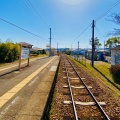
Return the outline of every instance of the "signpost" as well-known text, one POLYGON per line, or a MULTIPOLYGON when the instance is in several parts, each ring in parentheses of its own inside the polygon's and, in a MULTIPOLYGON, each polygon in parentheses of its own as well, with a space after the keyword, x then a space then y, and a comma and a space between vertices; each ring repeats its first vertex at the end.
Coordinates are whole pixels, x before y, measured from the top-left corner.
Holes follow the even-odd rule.
POLYGON ((19 71, 21 67, 21 60, 24 59, 28 59, 28 62, 27 66, 29 66, 29 60, 30 52, 30 48, 32 48, 32 45, 27 43, 20 43, 20 49, 19 62, 19 71))

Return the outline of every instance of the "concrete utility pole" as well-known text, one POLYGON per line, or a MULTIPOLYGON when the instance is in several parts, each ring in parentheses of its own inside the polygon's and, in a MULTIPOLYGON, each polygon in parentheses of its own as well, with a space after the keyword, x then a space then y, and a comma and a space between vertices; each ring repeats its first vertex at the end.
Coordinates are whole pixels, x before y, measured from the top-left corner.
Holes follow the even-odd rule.
POLYGON ((91 60, 92 64, 92 67, 94 67, 94 53, 95 49, 94 38, 94 30, 95 24, 94 26, 94 21, 93 19, 92 26, 92 62, 91 60))
POLYGON ((78 48, 77 59, 78 61, 79 55, 79 40, 78 42, 78 48))
POLYGON ((49 56, 51 56, 51 27, 50 29, 50 44, 49 48, 50 48, 49 52, 49 56))
POLYGON ((104 56, 105 54, 105 40, 104 42, 104 56))
POLYGON ((78 53, 79 51, 79 40, 78 42, 78 53))
POLYGON ((57 44, 57 56, 58 54, 58 42, 57 44))

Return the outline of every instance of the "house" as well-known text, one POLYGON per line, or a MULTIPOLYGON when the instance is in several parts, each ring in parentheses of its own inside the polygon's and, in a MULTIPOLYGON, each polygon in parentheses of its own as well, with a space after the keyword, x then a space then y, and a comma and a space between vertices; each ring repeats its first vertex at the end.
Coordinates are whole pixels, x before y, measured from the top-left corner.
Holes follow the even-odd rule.
MULTIPOLYGON (((109 51, 107 50, 102 49, 98 50, 95 50, 94 55, 94 59, 95 61, 99 60, 104 61, 106 57, 104 56, 108 55, 109 51)), ((90 60, 91 60, 92 56, 92 50, 88 50, 85 55, 85 57, 90 60)))
POLYGON ((115 65, 120 64, 120 45, 117 46, 111 49, 111 65, 115 65))
POLYGON ((30 53, 33 54, 45 54, 46 53, 44 49, 39 48, 35 47, 34 47, 30 49, 30 53))

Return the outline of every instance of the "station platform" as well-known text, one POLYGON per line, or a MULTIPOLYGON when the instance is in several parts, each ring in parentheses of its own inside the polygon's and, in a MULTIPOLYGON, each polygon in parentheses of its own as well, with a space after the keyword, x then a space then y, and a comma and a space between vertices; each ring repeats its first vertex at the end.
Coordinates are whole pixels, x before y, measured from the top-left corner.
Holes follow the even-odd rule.
MULTIPOLYGON (((44 60, 39 60, 35 61, 34 64, 31 64, 30 67, 26 68, 25 69, 23 73, 22 72, 18 75, 13 78, 11 78, 15 80, 18 76, 18 79, 23 79, 17 84, 2 95, 1 94, 0 101, 0 112, 1 112, 0 116, 0 120, 40 120, 40 119, 42 120, 43 115, 45 111, 51 89, 52 86, 55 79, 57 69, 59 64, 60 58, 59 56, 54 56, 52 57, 42 59, 44 60), (7 96, 9 98, 5 98, 3 97, 9 94, 12 95, 11 97, 7 96), (35 69, 35 63, 37 67, 39 65, 41 66, 36 68, 35 69), (39 61, 43 61, 44 62, 41 62, 39 61), (4 102, 5 99, 5 104, 4 102), (26 75, 25 73, 26 71, 26 75), (20 76, 21 74, 21 77, 20 76)), ((4 78, 3 76, 2 80, 4 78)))

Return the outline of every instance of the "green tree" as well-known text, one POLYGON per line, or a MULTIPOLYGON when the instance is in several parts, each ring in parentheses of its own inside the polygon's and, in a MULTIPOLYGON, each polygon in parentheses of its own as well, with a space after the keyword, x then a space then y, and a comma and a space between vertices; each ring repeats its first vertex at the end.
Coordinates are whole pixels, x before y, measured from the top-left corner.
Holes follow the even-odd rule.
POLYGON ((14 44, 12 41, 8 40, 4 43, 0 42, 0 62, 6 62, 4 61, 10 62, 16 60, 18 57, 19 52, 20 54, 20 46, 18 44, 14 44))
POLYGON ((72 54, 71 53, 71 50, 67 50, 64 52, 68 55, 72 54))
MULTIPOLYGON (((96 36, 94 39, 94 48, 95 46, 94 51, 97 47, 98 48, 103 44, 100 43, 98 38, 96 36)), ((92 47, 92 40, 90 40, 89 43, 92 47)))
POLYGON ((7 54, 5 60, 9 62, 12 61, 13 57, 12 49, 14 48, 14 44, 11 42, 13 41, 7 40, 5 46, 6 46, 7 54))
POLYGON ((2 43, 1 41, 0 46, 0 62, 4 62, 7 55, 7 51, 6 48, 5 43, 2 43))
POLYGON ((19 54, 20 54, 20 48, 19 44, 14 44, 14 46, 12 50, 13 56, 13 60, 16 60, 17 59, 19 54))
POLYGON ((111 37, 113 38, 109 38, 106 42, 105 46, 109 47, 111 49, 113 47, 118 46, 116 45, 120 44, 120 42, 119 37, 111 37))

